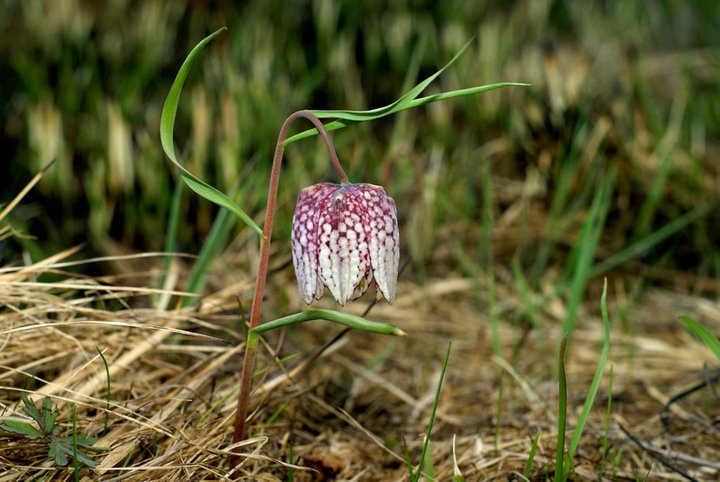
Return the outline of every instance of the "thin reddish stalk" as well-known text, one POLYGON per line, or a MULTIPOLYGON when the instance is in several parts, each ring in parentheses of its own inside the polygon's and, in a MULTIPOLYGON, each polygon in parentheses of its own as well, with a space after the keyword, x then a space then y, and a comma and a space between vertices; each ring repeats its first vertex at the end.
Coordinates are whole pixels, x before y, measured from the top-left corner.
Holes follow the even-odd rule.
MULTIPOLYGON (((314 124, 323 139, 332 163, 343 184, 348 182, 346 174, 340 163, 329 135, 321 121, 309 111, 302 110, 291 114, 282 125, 278 138, 274 155, 269 188, 261 248, 260 260, 251 310, 249 329, 255 328, 260 322, 262 300, 268 271, 271 236, 274 220, 276 200, 284 148, 282 144, 286 138, 291 124, 298 119, 305 118, 314 124)), ((254 359, 255 346, 248 345, 245 350, 240 391, 238 396, 233 443, 241 442, 244 438, 245 422, 247 411, 247 405, 254 359)), ((236 448, 235 453, 230 459, 230 468, 233 469, 237 464, 239 459, 236 448)))

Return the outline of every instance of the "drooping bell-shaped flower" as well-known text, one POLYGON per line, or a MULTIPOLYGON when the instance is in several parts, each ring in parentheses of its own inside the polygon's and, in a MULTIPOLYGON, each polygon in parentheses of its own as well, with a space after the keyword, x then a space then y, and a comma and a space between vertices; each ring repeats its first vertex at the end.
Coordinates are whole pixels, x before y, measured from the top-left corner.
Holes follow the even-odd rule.
POLYGON ((386 300, 392 302, 395 297, 399 259, 399 235, 396 204, 383 187, 370 184, 344 184, 320 183, 303 189, 299 195, 293 219, 292 232, 292 255, 301 298, 307 303, 322 298, 325 286, 341 305, 362 295, 373 280, 386 300))

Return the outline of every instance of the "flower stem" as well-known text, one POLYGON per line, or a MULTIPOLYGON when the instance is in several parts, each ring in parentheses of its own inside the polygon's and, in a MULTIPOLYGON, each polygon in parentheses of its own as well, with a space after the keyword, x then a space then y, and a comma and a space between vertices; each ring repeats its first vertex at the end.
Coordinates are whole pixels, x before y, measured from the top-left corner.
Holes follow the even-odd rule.
MULTIPOLYGON (((329 135, 321 121, 309 111, 304 110, 293 113, 286 119, 281 128, 276 145, 271 173, 261 247, 260 260, 251 310, 249 330, 254 329, 260 322, 261 306, 268 271, 271 236, 274 220, 276 201, 281 167, 284 150, 282 143, 287 137, 290 126, 295 121, 301 118, 307 119, 314 124, 323 139, 331 161, 343 185, 348 182, 347 176, 340 163, 329 135)), ((240 390, 238 398, 234 428, 233 444, 242 441, 244 436, 247 407, 256 342, 249 334, 244 357, 240 390)), ((240 459, 235 448, 234 454, 230 459, 230 468, 234 469, 240 459)))

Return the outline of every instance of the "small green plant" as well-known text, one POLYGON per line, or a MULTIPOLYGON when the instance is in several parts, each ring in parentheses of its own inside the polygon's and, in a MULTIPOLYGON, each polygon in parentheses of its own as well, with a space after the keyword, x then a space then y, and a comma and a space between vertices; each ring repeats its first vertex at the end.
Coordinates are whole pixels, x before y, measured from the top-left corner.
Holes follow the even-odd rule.
POLYGON ((32 423, 13 419, 4 420, 0 426, 3 430, 25 436, 28 440, 48 440, 48 456, 55 460, 56 464, 64 467, 68 465, 70 456, 76 463, 79 462, 90 468, 94 468, 98 464, 78 448, 98 451, 103 449, 92 447, 98 439, 80 434, 65 436, 60 436, 60 427, 56 423, 59 412, 52 407, 51 397, 44 397, 40 409, 30 400, 26 394, 22 394, 21 398, 24 405, 22 411, 37 423, 37 429, 32 423))

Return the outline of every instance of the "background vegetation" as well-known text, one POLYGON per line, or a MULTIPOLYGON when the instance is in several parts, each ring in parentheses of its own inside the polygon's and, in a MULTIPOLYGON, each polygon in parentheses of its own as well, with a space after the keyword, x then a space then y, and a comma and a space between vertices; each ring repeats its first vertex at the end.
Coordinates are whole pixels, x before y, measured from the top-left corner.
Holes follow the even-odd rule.
MULTIPOLYGON (((528 82, 532 85, 443 102, 337 132, 332 136, 351 180, 383 184, 398 203, 404 259, 412 262, 400 277, 406 293, 424 293, 429 302, 416 314, 388 307, 375 311, 421 340, 419 349, 374 356, 369 346, 356 347, 373 368, 401 371, 400 356, 430 371, 439 365, 446 337, 458 337, 457 326, 478 333, 468 351, 484 353, 476 362, 487 365, 494 351, 523 373, 522 359, 540 361, 526 376, 536 385, 554 379, 554 352, 561 332, 598 321, 602 280, 607 275, 613 332, 624 341, 614 363, 627 363, 626 384, 663 370, 642 358, 643 339, 658 334, 667 348, 694 343, 673 320, 689 313, 716 331, 720 323, 720 213, 720 4, 712 1, 573 2, 564 0, 407 2, 192 2, 111 0, 107 2, 6 0, 0 4, 0 143, 5 174, 0 203, 9 202, 48 161, 57 160, 31 194, 7 218, 16 235, 0 239, 0 265, 31 264, 83 242, 83 257, 162 251, 177 177, 161 152, 158 128, 162 102, 185 55, 202 37, 224 25, 229 29, 200 56, 186 85, 176 127, 177 152, 192 172, 235 198, 258 222, 262 218, 274 141, 284 117, 298 109, 369 108, 384 105, 447 62, 469 38, 477 38, 465 54, 426 93, 504 81, 528 82)), ((268 303, 278 316, 300 308, 288 266, 290 221, 297 192, 311 183, 334 179, 324 151, 313 138, 290 146, 281 184, 275 233, 275 291, 268 303)), ((207 272, 210 282, 203 295, 252 279, 256 244, 251 232, 221 219, 227 235, 207 272)), ((481 437, 493 436, 493 424, 526 439, 531 425, 547 427, 532 417, 516 426, 500 408, 498 372, 477 368, 488 398, 481 403, 457 391, 447 406, 477 403, 486 418, 472 432, 481 437)), ((181 200, 181 223, 174 250, 198 254, 220 211, 185 191, 181 200)), ((148 286, 158 286, 162 261, 145 259, 79 267, 84 274, 130 275, 148 286)), ((698 357, 658 382, 669 395, 699 380, 707 352, 687 350, 698 357)), ((325 377, 327 403, 352 384, 345 372, 325 377)), ((653 468, 618 452, 617 467, 631 478, 633 467, 653 468)), ((420 397, 431 384, 426 373, 404 389, 420 397)), ((288 352, 319 344, 321 331, 310 341, 295 336, 288 352)), ((716 404, 695 408, 712 427, 718 412, 716 404)), ((185 289, 193 260, 181 259, 179 289, 185 289)), ((595 362, 576 368, 576 381, 588 382, 595 362)), ((441 450, 435 462, 441 473, 450 454, 441 450)), ((478 478, 503 474, 473 469, 478 478)), ((658 411, 634 413, 636 423, 658 411)), ((519 404, 508 386, 505 398, 519 404)), ((549 465, 534 467, 546 475, 549 465)), ((626 398, 641 397, 627 389, 626 398)), ((380 431, 379 419, 369 425, 380 431)))

